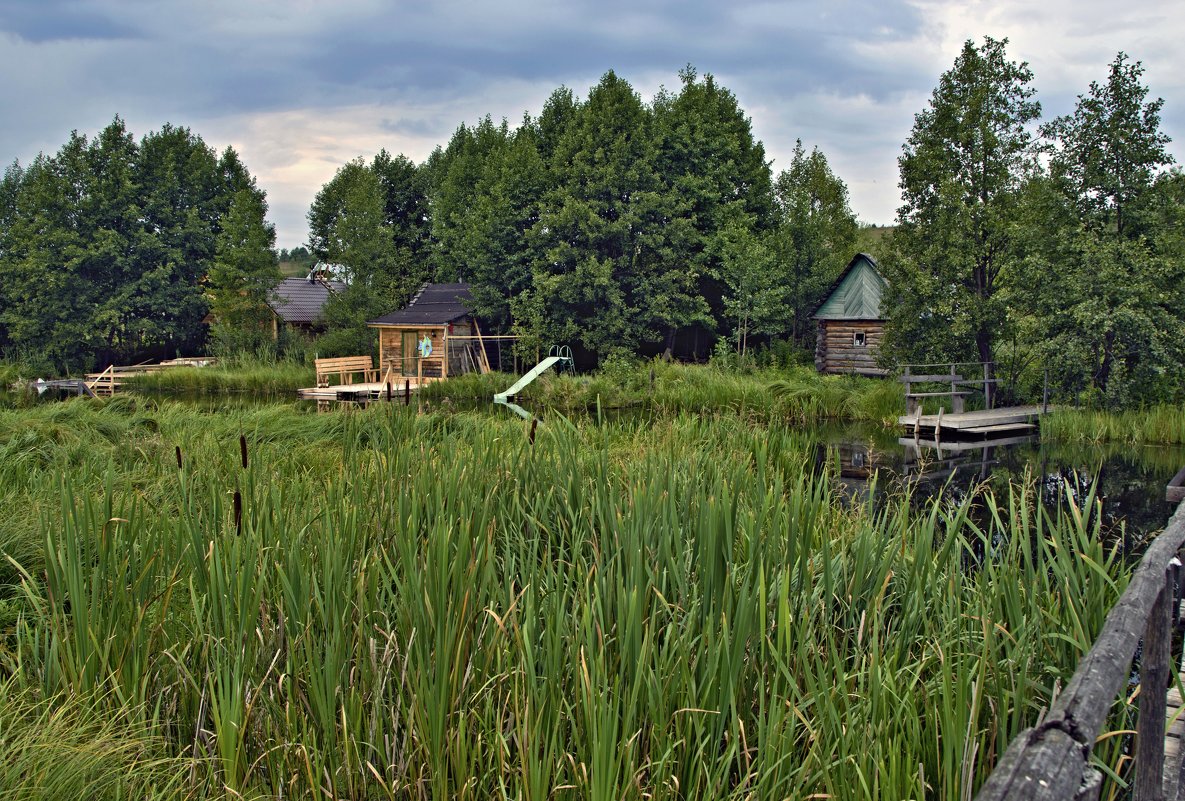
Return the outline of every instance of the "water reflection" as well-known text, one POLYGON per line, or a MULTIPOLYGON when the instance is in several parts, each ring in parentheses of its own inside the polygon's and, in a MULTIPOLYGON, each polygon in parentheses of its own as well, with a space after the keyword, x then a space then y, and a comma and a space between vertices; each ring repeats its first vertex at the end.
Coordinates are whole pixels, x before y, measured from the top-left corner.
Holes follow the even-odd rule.
POLYGON ((875 476, 878 496, 893 496, 908 487, 916 503, 926 502, 940 493, 957 501, 988 488, 1005 498, 1009 485, 1032 484, 1039 500, 1051 509, 1064 504, 1068 493, 1077 500, 1085 499, 1092 489, 1101 505, 1103 529, 1111 536, 1125 536, 1124 545, 1134 547, 1150 533, 1162 528, 1175 507, 1165 499, 1165 486, 1185 463, 1185 448, 1177 446, 1075 445, 1043 443, 1035 436, 1013 437, 1001 440, 941 444, 897 437, 880 429, 853 427, 830 427, 820 432, 817 463, 832 470, 843 493, 854 501, 868 501, 875 476))

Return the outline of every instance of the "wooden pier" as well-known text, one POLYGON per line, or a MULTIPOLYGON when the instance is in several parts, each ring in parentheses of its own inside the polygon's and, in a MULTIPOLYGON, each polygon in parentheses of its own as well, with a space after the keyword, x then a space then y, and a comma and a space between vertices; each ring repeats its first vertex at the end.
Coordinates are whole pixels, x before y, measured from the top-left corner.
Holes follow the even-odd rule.
POLYGON ((215 364, 217 359, 208 357, 180 357, 175 359, 165 360, 158 363, 144 363, 124 366, 110 365, 103 371, 87 374, 85 382, 90 392, 97 396, 111 396, 117 393, 128 378, 178 367, 203 367, 215 364))
POLYGON ((936 441, 973 437, 977 438, 1022 435, 1035 431, 1043 411, 1042 406, 1021 406, 956 413, 919 414, 900 416, 898 421, 910 434, 936 441))
POLYGON ((414 378, 396 381, 382 382, 366 382, 317 387, 302 388, 297 390, 298 396, 303 399, 316 400, 359 401, 404 399, 406 395, 417 392, 421 386, 414 378))
POLYGON ((897 421, 916 441, 924 437, 938 445, 956 439, 992 439, 1027 435, 1035 432, 1041 415, 1050 409, 1046 401, 1041 405, 994 408, 995 390, 998 379, 994 378, 994 366, 990 363, 952 363, 901 365, 906 411, 897 421), (966 400, 973 396, 981 397, 985 409, 966 412, 966 400), (925 414, 925 407, 928 402, 939 407, 936 414, 925 414))

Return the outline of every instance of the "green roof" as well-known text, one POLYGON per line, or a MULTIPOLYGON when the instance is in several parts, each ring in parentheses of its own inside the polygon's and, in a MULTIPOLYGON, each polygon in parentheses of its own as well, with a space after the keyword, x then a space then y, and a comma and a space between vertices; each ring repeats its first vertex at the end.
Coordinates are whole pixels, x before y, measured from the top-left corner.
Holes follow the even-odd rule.
POLYGON ((885 319, 880 308, 887 283, 880 273, 874 259, 866 254, 857 254, 842 273, 831 291, 815 312, 814 318, 828 320, 874 320, 885 319))

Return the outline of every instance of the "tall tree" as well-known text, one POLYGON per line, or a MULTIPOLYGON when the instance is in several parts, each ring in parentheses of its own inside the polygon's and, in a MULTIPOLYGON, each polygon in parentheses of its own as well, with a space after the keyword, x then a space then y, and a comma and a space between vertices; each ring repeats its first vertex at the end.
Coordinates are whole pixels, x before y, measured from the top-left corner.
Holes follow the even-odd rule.
POLYGON ((802 345, 814 340, 810 316, 828 288, 852 257, 859 228, 855 215, 850 209, 846 184, 832 172, 824 154, 815 147, 808 155, 799 139, 796 144, 789 169, 781 172, 775 182, 778 222, 772 245, 787 294, 786 301, 791 335, 802 345))
POLYGON ((942 75, 926 109, 916 115, 913 128, 899 161, 903 204, 899 209, 894 251, 883 266, 890 284, 889 304, 893 312, 887 331, 886 352, 907 357, 973 358, 994 363, 997 340, 1009 317, 1005 297, 1012 260, 1012 234, 1017 217, 1017 193, 1035 158, 1030 125, 1041 114, 1028 65, 1007 59, 1006 41, 986 37, 981 45, 967 41, 951 69, 942 75))
POLYGON ((553 161, 563 169, 563 178, 545 200, 546 207, 536 228, 547 249, 546 261, 536 269, 532 283, 547 324, 544 335, 552 341, 572 341, 602 355, 616 349, 634 351, 641 343, 655 339, 663 312, 655 307, 656 297, 642 292, 643 263, 650 257, 640 236, 649 223, 658 186, 648 112, 633 88, 610 70, 593 89, 556 147, 553 161))
POLYGON ((259 192, 231 149, 220 158, 189 130, 167 125, 137 143, 118 116, 91 141, 76 132, 54 157, 40 156, 26 169, 10 173, 6 228, 0 248, 0 276, 6 299, 0 310, 0 325, 5 328, 8 348, 27 360, 75 368, 102 361, 188 350, 200 345, 205 332, 200 323, 207 309, 200 284, 212 264, 216 239, 235 192, 244 189, 259 192))
POLYGON ((693 326, 728 329, 734 317, 724 300, 725 287, 720 276, 732 271, 722 262, 727 250, 721 243, 738 241, 738 225, 748 226, 744 241, 761 240, 774 222, 770 174, 762 143, 754 138, 750 122, 733 94, 708 74, 700 77, 690 64, 679 72, 681 87, 677 96, 662 89, 653 101, 657 172, 660 178, 659 201, 660 223, 652 233, 661 240, 655 251, 662 256, 659 271, 672 312, 665 332, 667 348, 672 347, 677 329, 693 326))
POLYGON ((1043 135, 1054 143, 1051 173, 1074 203, 1083 224, 1090 228, 1130 238, 1144 232, 1139 223, 1140 212, 1160 170, 1174 161, 1165 148, 1171 139, 1160 130, 1160 112, 1164 102, 1163 98, 1147 101, 1148 88, 1140 82, 1144 69, 1139 60, 1133 63, 1120 51, 1110 66, 1106 83, 1091 82, 1088 92, 1079 96, 1074 113, 1057 118, 1042 129, 1043 135))
POLYGON ((1178 292, 1165 292, 1167 287, 1181 286, 1185 271, 1173 254, 1172 230, 1179 227, 1179 202, 1172 191, 1173 176, 1162 172, 1173 161, 1165 147, 1170 140, 1159 128, 1163 100, 1146 101, 1148 89, 1140 83, 1143 67, 1120 52, 1110 66, 1107 82, 1092 82, 1072 114, 1057 118, 1041 130, 1052 150, 1049 179, 1034 184, 1048 187, 1043 204, 1033 209, 1028 219, 1041 238, 1031 244, 1028 293, 1040 336, 1034 346, 1065 389, 1088 390, 1096 400, 1114 405, 1167 399, 1177 392, 1168 376, 1181 367, 1184 352, 1173 333, 1185 323, 1185 311, 1178 292))
POLYGON ((260 194, 244 188, 235 194, 216 240, 216 255, 207 278, 207 293, 211 312, 216 319, 216 333, 233 345, 256 346, 271 335, 268 295, 281 279, 274 250, 275 229, 266 219, 267 203, 260 194))

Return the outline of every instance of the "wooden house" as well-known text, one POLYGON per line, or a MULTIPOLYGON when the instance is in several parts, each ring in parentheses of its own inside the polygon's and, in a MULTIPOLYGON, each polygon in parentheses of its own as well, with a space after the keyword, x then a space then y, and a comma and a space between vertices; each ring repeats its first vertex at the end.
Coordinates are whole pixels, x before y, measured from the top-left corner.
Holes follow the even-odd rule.
POLYGON ((414 379, 421 383, 425 380, 444 379, 452 375, 483 369, 482 361, 484 357, 479 341, 480 330, 471 312, 472 300, 469 285, 465 283, 425 284, 406 307, 368 322, 369 326, 378 329, 379 349, 378 375, 414 379))
POLYGON ((881 274, 874 259, 866 254, 857 254, 841 274, 814 314, 817 325, 815 364, 819 371, 825 373, 846 373, 870 375, 885 375, 887 371, 877 365, 877 350, 884 336, 885 318, 882 306, 887 283, 881 274))
POLYGON ((321 316, 324 305, 333 294, 345 290, 347 285, 343 282, 329 279, 313 271, 307 278, 292 277, 283 279, 270 291, 267 303, 273 314, 273 335, 277 334, 281 326, 308 332, 318 331, 323 327, 321 316))

